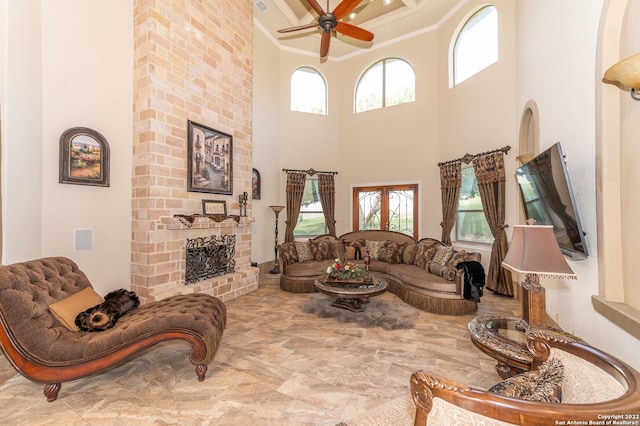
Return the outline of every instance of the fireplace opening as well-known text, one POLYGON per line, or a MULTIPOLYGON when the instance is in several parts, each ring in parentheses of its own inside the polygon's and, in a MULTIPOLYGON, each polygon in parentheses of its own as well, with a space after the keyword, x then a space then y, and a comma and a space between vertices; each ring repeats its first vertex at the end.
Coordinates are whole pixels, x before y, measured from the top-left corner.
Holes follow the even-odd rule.
POLYGON ((191 284, 218 276, 233 273, 235 268, 235 261, 233 257, 235 253, 235 243, 236 239, 235 235, 227 235, 219 236, 211 235, 213 236, 187 239, 186 250, 185 284, 191 284))

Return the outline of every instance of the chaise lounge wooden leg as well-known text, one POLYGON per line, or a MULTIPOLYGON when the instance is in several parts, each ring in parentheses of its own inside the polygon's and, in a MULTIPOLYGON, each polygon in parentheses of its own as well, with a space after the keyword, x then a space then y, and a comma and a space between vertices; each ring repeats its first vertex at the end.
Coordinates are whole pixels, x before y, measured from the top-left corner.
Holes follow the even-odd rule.
POLYGON ((52 402, 56 400, 60 389, 61 389, 61 383, 56 383, 52 384, 45 384, 43 392, 48 402, 52 402))
POLYGON ((206 364, 198 364, 196 367, 196 373, 198 377, 198 381, 204 381, 205 377, 208 367, 206 364))

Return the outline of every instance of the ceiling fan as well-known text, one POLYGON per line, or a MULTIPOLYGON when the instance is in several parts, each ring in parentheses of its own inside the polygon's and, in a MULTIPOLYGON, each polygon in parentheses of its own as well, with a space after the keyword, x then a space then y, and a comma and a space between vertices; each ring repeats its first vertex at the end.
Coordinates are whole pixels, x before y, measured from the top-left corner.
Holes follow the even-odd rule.
MULTIPOLYGON (((320 57, 323 58, 328 54, 332 30, 356 39, 364 41, 372 41, 374 37, 372 33, 356 26, 345 22, 340 22, 341 19, 349 14, 362 0, 344 0, 336 6, 333 12, 329 13, 324 11, 316 0, 306 0, 309 5, 319 16, 316 22, 310 24, 278 30, 279 33, 286 33, 311 28, 317 25, 322 31, 320 53, 320 57)), ((327 10, 329 7, 329 1, 327 0, 327 10)))

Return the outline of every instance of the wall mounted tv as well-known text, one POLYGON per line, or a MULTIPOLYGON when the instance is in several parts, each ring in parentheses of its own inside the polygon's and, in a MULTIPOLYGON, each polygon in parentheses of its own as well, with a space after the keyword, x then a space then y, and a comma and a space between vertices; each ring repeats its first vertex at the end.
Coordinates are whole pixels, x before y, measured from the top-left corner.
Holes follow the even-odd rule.
POLYGON ((516 175, 527 219, 535 219, 537 225, 552 225, 556 239, 563 254, 574 259, 582 260, 588 258, 588 251, 585 238, 585 234, 582 229, 566 165, 560 142, 558 142, 516 170, 516 175))

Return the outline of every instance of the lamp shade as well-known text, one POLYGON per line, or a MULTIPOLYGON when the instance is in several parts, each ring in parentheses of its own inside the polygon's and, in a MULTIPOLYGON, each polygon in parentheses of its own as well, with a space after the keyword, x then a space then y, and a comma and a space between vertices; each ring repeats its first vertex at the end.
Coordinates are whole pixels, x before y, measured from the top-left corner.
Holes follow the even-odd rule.
POLYGON ((640 53, 638 53, 622 60, 611 67, 604 73, 604 78, 607 82, 618 83, 624 86, 634 89, 640 89, 640 53))
POLYGON ((272 206, 268 206, 276 213, 279 213, 281 211, 285 208, 285 206, 281 206, 271 205, 272 206))
POLYGON ((515 225, 510 247, 502 263, 505 268, 518 273, 533 274, 553 278, 577 278, 561 253, 553 231, 553 226, 537 225, 515 225))

